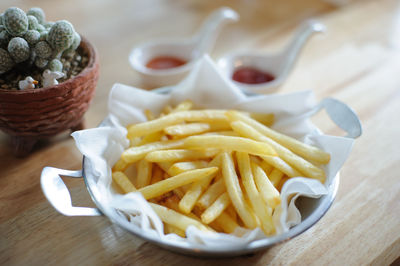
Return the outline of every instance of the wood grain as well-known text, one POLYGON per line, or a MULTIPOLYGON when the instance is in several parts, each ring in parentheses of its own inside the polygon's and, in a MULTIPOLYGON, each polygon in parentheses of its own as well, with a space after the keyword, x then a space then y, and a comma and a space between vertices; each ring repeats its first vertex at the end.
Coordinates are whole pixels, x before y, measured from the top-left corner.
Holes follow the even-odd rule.
MULTIPOLYGON (((67 132, 46 142, 40 143, 33 154, 23 159, 14 159, 8 136, 0 132, 0 265, 130 265, 243 265, 388 265, 400 256, 400 152, 400 128, 399 124, 400 102, 400 9, 399 2, 394 0, 370 1, 352 1, 347 5, 337 7, 327 2, 315 0, 291 1, 245 1, 241 0, 225 1, 164 1, 160 0, 140 1, 123 0, 119 1, 55 1, 37 0, 34 4, 44 8, 49 20, 67 19, 97 47, 100 55, 101 73, 94 101, 86 115, 87 127, 95 127, 106 114, 107 95, 115 82, 136 86, 141 86, 139 78, 130 68, 127 57, 133 46, 145 40, 158 37, 190 36, 209 12, 225 4, 235 9, 241 14, 241 22, 227 26, 221 34, 211 55, 215 59, 229 51, 245 49, 269 52, 278 50, 288 41, 296 25, 305 18, 313 16, 325 23, 328 29, 326 34, 313 37, 303 51, 293 71, 279 92, 285 93, 307 89, 313 89, 318 99, 334 97, 347 103, 360 115, 365 133, 356 141, 351 155, 341 172, 341 181, 337 198, 328 213, 312 228, 296 238, 253 255, 224 259, 200 259, 172 253, 137 238, 110 223, 105 217, 66 217, 57 213, 44 198, 39 185, 40 172, 45 165, 68 169, 81 169, 81 156, 67 132)), ((64 178, 73 196, 73 204, 80 206, 93 206, 82 180, 64 178)), ((324 114, 318 114, 313 121, 328 134, 342 134, 324 114)), ((27 11, 33 1, 1 0, 0 10, 16 5, 27 11)))

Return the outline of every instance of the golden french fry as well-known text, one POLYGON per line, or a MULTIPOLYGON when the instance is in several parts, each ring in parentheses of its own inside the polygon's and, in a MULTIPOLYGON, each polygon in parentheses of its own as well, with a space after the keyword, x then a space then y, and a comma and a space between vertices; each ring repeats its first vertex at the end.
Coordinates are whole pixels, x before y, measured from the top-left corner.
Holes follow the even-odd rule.
POLYGON ((130 143, 130 147, 138 146, 142 139, 141 137, 134 137, 130 139, 129 138, 130 143))
POLYGON ((204 168, 208 166, 208 163, 205 161, 198 160, 200 161, 179 162, 173 164, 168 170, 168 174, 172 176, 191 170, 202 168, 204 168))
POLYGON ((112 178, 117 185, 126 193, 137 191, 135 187, 131 182, 129 179, 123 172, 118 171, 113 173, 112 174, 112 178))
MULTIPOLYGON (((278 169, 282 172, 290 177, 297 177, 302 176, 302 174, 294 168, 279 157, 275 156, 262 156, 261 158, 270 165, 278 169)), ((261 165, 260 165, 263 169, 265 171, 264 167, 261 165)), ((268 174, 272 171, 272 169, 269 173, 265 172, 268 174)))
POLYGON ((172 140, 168 141, 163 141, 155 142, 135 147, 131 147, 126 150, 122 153, 121 157, 124 161, 128 163, 132 163, 144 158, 147 154, 148 153, 157 150, 161 150, 175 148, 179 148, 183 146, 184 140, 172 140))
POLYGON ((175 112, 153 120, 141 123, 136 124, 129 126, 127 138, 138 137, 143 136, 155 132, 160 131, 169 126, 181 123, 185 121, 190 122, 227 121, 227 119, 225 115, 225 111, 221 110, 194 110, 190 111, 175 112))
POLYGON ((165 234, 175 234, 184 238, 186 237, 185 231, 170 224, 165 224, 164 227, 165 234))
POLYGON ((186 231, 187 227, 191 225, 192 225, 203 231, 209 232, 213 232, 210 229, 205 226, 200 222, 192 218, 186 216, 166 207, 153 203, 149 203, 155 212, 160 218, 164 223, 172 225, 184 231, 186 231))
POLYGON ((268 177, 271 182, 274 186, 274 187, 278 187, 277 186, 284 175, 279 169, 276 168, 272 170, 272 171, 268 177))
POLYGON ((186 111, 192 109, 193 105, 193 102, 189 100, 186 100, 182 102, 177 105, 172 111, 173 112, 177 112, 186 111))
POLYGON ((251 162, 251 166, 254 177, 255 182, 261 195, 263 199, 271 208, 275 208, 276 206, 280 204, 281 200, 280 195, 278 191, 271 182, 268 177, 262 169, 262 168, 253 162, 251 162))
MULTIPOLYGON (((214 177, 215 176, 210 176, 210 177, 202 179, 198 181, 193 183, 189 189, 186 192, 183 198, 180 200, 179 205, 179 209, 184 213, 190 213, 194 207, 198 199, 205 189, 207 188, 214 177)), ((216 156, 208 165, 209 167, 218 166, 220 165, 220 156, 216 156)))
POLYGON ((157 164, 164 172, 168 173, 169 168, 174 164, 171 162, 158 162, 157 164))
POLYGON ((330 160, 330 154, 318 148, 304 143, 293 138, 283 134, 271 129, 270 128, 247 116, 235 111, 228 111, 226 114, 231 121, 241 121, 249 125, 259 132, 263 135, 269 138, 286 147, 290 150, 306 159, 321 163, 326 165, 330 160))
POLYGON ((218 122, 209 121, 208 123, 210 127, 210 131, 227 131, 231 130, 230 123, 229 121, 216 121, 218 122))
POLYGON ((150 184, 152 175, 152 163, 145 160, 141 160, 137 165, 137 172, 136 183, 138 188, 141 188, 146 186, 150 184))
POLYGON ((241 121, 236 121, 231 123, 232 128, 242 136, 250 138, 267 143, 273 147, 280 157, 288 163, 292 165, 303 173, 306 177, 310 177, 318 180, 322 183, 326 182, 325 181, 325 172, 321 169, 315 166, 301 157, 295 154, 288 149, 271 139, 265 136, 259 132, 251 126, 241 121))
POLYGON ((161 195, 174 189, 182 186, 216 174, 218 170, 218 167, 210 167, 208 168, 191 170, 177 175, 161 181, 157 183, 141 188, 138 191, 142 193, 143 197, 146 199, 150 199, 161 195))
POLYGON ((197 202, 197 204, 200 208, 205 209, 209 207, 218 197, 226 191, 224 180, 221 178, 211 185, 208 188, 203 194, 197 202))
POLYGON ((150 143, 158 141, 160 141, 164 134, 162 131, 156 131, 158 132, 154 132, 143 137, 142 138, 137 144, 136 146, 144 145, 150 143))
POLYGON ((129 164, 124 161, 125 160, 119 159, 114 165, 112 169, 114 171, 112 172, 120 171, 122 172, 126 170, 129 165, 129 164))
POLYGON ((201 215, 201 219, 203 223, 208 224, 215 220, 231 203, 230 197, 229 196, 227 192, 224 192, 222 195, 217 198, 215 202, 210 205, 201 215))
POLYGON ((167 105, 163 108, 162 113, 164 115, 166 115, 172 112, 173 108, 169 105, 167 105))
MULTIPOLYGON (((222 212, 211 224, 211 225, 215 224, 223 230, 224 232, 229 234, 234 232, 236 228, 240 227, 239 226, 235 220, 229 215, 225 212, 222 212)), ((228 205, 231 206, 233 205, 228 205)))
MULTIPOLYGON (((270 113, 269 114, 259 113, 252 112, 248 113, 248 115, 255 120, 267 126, 269 126, 273 124, 274 122, 274 114, 270 113)), ((243 113, 242 111, 241 113, 243 113)))
POLYGON ((151 110, 147 109, 143 111, 145 112, 144 113, 147 119, 147 120, 151 120, 155 119, 155 117, 151 110))
POLYGON ((147 161, 156 162, 164 162, 168 161, 170 162, 188 160, 204 159, 213 157, 220 151, 217 149, 193 150, 183 149, 168 149, 170 150, 165 150, 155 151, 148 153, 145 158, 147 161))
POLYGON ((240 135, 238 133, 231 130, 227 130, 229 131, 221 131, 209 132, 201 134, 203 136, 211 136, 215 135, 222 136, 228 136, 239 137, 240 135))
POLYGON ((193 184, 191 188, 187 191, 181 199, 179 206, 180 211, 181 211, 186 214, 191 212, 197 200, 200 196, 205 187, 208 186, 208 185, 212 178, 208 178, 199 181, 193 184))
POLYGON ((211 128, 209 124, 207 123, 191 123, 187 124, 182 124, 174 125, 164 128, 164 132, 168 135, 177 136, 181 136, 192 135, 201 133, 209 131, 211 128))
MULTIPOLYGON (((273 169, 273 166, 265 161, 260 159, 260 160, 256 162, 265 172, 268 176, 273 169)), ((278 158, 283 161, 283 160, 279 158, 281 157, 275 156, 262 156, 264 157, 268 157, 268 158, 272 157, 274 158, 278 158)))
POLYGON ((178 124, 174 125, 164 128, 164 132, 168 135, 176 137, 178 137, 190 135, 194 135, 204 133, 210 131, 226 131, 230 130, 230 123, 229 123, 225 121, 219 121, 216 123, 212 122, 204 123, 194 123, 178 124))
MULTIPOLYGON (((180 212, 179 207, 179 197, 178 197, 175 195, 172 196, 163 201, 164 203, 163 205, 175 211, 180 212)), ((187 216, 194 219, 200 222, 201 222, 201 220, 196 214, 192 213, 189 213, 184 215, 188 215, 187 216)), ((205 225, 206 227, 208 226, 206 225, 205 225)))
POLYGON ((273 156, 277 154, 272 147, 266 143, 261 142, 241 137, 221 136, 215 135, 211 135, 207 136, 203 135, 201 136, 190 136, 184 140, 184 147, 189 148, 214 148, 228 150, 242 151, 248 153, 256 155, 271 155, 273 156))
POLYGON ((225 183, 226 189, 232 202, 232 203, 243 222, 248 228, 255 228, 257 225, 257 223, 251 212, 249 207, 245 201, 236 173, 234 163, 230 155, 226 152, 221 153, 222 159, 222 165, 221 169, 223 178, 225 183))
POLYGON ((253 209, 260 220, 262 229, 267 235, 271 235, 275 232, 275 228, 273 223, 272 218, 267 211, 266 207, 255 184, 253 174, 251 169, 250 160, 248 154, 241 152, 237 152, 236 155, 239 170, 245 190, 247 194, 248 198, 253 209))

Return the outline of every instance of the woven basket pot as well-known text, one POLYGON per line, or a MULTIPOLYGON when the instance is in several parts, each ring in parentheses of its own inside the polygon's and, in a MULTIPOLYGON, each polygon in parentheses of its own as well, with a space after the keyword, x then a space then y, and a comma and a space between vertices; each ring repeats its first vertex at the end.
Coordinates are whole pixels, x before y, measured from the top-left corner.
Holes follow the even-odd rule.
POLYGON ((35 143, 41 139, 48 138, 69 129, 73 130, 78 130, 83 128, 83 115, 86 112, 93 97, 99 74, 99 62, 97 53, 95 49, 83 36, 80 46, 89 57, 88 64, 78 75, 59 84, 50 87, 17 91, 0 89, 0 129, 11 136, 15 156, 24 156, 30 153, 35 143))

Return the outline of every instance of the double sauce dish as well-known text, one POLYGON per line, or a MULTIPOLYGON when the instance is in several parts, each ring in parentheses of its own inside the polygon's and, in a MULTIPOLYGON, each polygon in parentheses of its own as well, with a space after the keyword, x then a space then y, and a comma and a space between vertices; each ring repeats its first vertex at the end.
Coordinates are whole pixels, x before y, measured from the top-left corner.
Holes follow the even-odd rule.
POLYGON ((148 41, 135 47, 131 52, 129 56, 129 61, 133 69, 140 75, 142 82, 146 88, 153 88, 171 85, 175 84, 182 80, 190 71, 198 60, 206 53, 210 52, 216 40, 221 29, 227 24, 238 20, 239 16, 234 10, 225 7, 217 10, 211 13, 197 32, 192 37, 184 39, 164 39, 148 41))

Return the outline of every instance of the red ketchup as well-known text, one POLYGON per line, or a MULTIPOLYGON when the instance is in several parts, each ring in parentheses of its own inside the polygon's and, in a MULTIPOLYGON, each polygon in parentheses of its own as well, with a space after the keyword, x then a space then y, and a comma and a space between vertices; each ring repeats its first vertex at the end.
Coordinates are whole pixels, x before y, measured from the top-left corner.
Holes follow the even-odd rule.
POLYGON ((161 56, 151 59, 146 65, 146 67, 153 69, 166 69, 178 67, 183 65, 186 64, 186 61, 182 60, 182 59, 170 56, 161 56))
POLYGON ((263 72, 257 69, 250 67, 242 67, 237 69, 236 69, 233 74, 232 79, 238 82, 250 84, 257 84, 269 82, 275 79, 275 77, 271 74, 267 72, 263 72))

